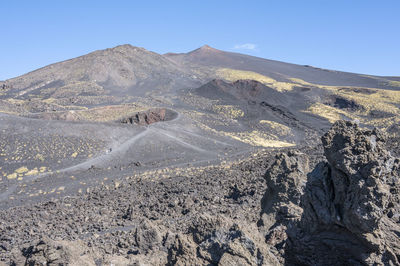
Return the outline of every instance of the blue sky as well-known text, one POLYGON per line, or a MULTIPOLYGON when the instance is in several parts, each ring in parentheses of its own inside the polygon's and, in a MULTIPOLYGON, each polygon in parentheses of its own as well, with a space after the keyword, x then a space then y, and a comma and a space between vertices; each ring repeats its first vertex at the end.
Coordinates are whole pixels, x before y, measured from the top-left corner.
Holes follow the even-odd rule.
POLYGON ((171 52, 187 52, 206 44, 219 49, 238 52, 271 59, 332 69, 368 74, 400 76, 400 1, 341 0, 255 1, 210 1, 206 0, 198 1, 117 1, 73 1, 21 1, 2 1, 0 8, 0 80, 17 76, 46 65, 78 56, 97 50, 127 43, 160 53, 171 52))

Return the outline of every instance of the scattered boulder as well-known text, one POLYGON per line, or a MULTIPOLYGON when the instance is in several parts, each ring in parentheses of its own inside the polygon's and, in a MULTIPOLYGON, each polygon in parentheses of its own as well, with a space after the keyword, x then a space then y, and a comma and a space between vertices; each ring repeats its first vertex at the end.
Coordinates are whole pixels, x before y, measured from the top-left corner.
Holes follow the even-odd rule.
POLYGON ((88 255, 88 251, 86 247, 77 242, 63 241, 54 241, 46 237, 43 238, 23 247, 20 249, 17 248, 12 250, 12 256, 11 265, 82 265, 93 265, 93 258, 88 255))

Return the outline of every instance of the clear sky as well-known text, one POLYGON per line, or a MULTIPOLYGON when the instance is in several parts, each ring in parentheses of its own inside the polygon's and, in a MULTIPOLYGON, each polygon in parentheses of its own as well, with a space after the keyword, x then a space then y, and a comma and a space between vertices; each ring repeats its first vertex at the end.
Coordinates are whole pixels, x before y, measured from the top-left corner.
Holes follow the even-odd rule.
POLYGON ((275 60, 345 71, 368 74, 400 76, 400 0, 321 0, 227 1, 222 0, 180 1, 169 0, 161 1, 100 1, 69 0, 61 1, 25 1, 12 0, 0 2, 0 80, 17 76, 49 64, 79 56, 93 51, 127 43, 160 53, 173 52, 186 52, 207 44, 218 49, 238 52, 275 60))

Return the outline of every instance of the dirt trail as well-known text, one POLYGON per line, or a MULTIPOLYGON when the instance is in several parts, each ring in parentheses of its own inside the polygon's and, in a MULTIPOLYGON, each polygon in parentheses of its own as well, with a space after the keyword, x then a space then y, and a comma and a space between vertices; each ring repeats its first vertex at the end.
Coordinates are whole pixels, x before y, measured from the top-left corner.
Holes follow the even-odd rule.
MULTIPOLYGON (((105 169, 105 166, 115 165, 124 160, 128 152, 133 149, 135 145, 141 145, 144 143, 137 143, 140 141, 145 141, 145 143, 151 143, 153 139, 164 139, 168 143, 172 142, 186 149, 192 150, 193 152, 207 155, 207 159, 203 160, 198 160, 197 163, 211 162, 219 159, 219 153, 215 151, 206 149, 198 144, 206 141, 210 143, 219 144, 227 147, 232 146, 231 144, 202 136, 185 129, 180 125, 175 123, 181 118, 179 114, 175 119, 167 122, 160 123, 149 125, 145 127, 141 127, 142 131, 125 141, 121 142, 117 140, 113 140, 109 145, 110 148, 106 150, 101 154, 95 157, 68 167, 37 175, 25 177, 23 181, 11 185, 4 191, 0 195, 0 202, 7 201, 16 191, 22 184, 26 184, 36 182, 40 179, 45 183, 48 181, 42 179, 44 178, 56 175, 81 171, 86 171, 92 168, 100 168, 105 169), (195 141, 191 142, 192 139, 201 141, 195 141)), ((175 163, 171 163, 169 166, 173 167, 186 164, 189 162, 179 162, 175 163)), ((240 154, 247 151, 241 150, 240 154)), ((73 187, 73 182, 69 184, 73 187)))

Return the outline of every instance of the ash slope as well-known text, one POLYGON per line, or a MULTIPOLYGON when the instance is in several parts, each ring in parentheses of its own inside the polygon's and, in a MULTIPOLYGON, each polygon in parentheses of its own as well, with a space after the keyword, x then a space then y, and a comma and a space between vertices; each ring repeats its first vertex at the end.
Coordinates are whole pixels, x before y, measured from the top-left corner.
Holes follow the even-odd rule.
POLYGON ((224 160, 229 156, 239 155, 252 151, 252 147, 236 140, 210 133, 195 127, 189 119, 181 115, 174 116, 172 120, 144 126, 117 122, 109 123, 78 122, 35 119, 0 114, 0 145, 2 152, 0 157, 2 178, 0 182, 0 208, 22 205, 53 198, 57 198, 86 192, 99 186, 108 185, 114 182, 120 183, 127 177, 134 175, 151 176, 151 171, 162 171, 170 167, 183 169, 190 166, 206 165, 224 160))
MULTIPOLYGON (((231 160, 233 156, 240 156, 262 149, 280 148, 306 144, 312 145, 315 138, 338 119, 359 120, 361 124, 380 127, 395 137, 398 131, 395 126, 400 123, 400 92, 396 78, 368 77, 356 74, 328 71, 225 52, 205 46, 186 54, 173 54, 161 55, 127 44, 51 65, 16 78, 5 81, 0 87, 0 108, 1 114, 0 157, 0 204, 2 208, 85 192, 99 185, 121 180, 134 174, 171 167, 180 167, 184 169, 189 166, 209 164, 231 160), (149 110, 170 110, 177 115, 176 119, 147 125, 149 110), (141 123, 121 125, 120 121, 135 121, 141 123), (322 80, 311 79, 318 77, 322 80)), ((149 120, 160 120, 163 115, 159 113, 149 120)))
POLYGON ((11 94, 16 98, 26 98, 29 94, 59 97, 63 95, 58 91, 51 90, 55 88, 59 89, 64 87, 64 90, 75 89, 78 93, 72 96, 84 95, 89 96, 106 94, 116 96, 142 95, 150 90, 159 89, 167 89, 184 87, 196 84, 195 80, 190 75, 185 69, 163 56, 139 47, 134 47, 130 45, 122 45, 114 48, 96 51, 86 55, 58 63, 50 65, 13 79, 7 80, 6 84, 12 88, 11 94))
POLYGON ((277 61, 260 58, 237 53, 227 52, 216 49, 206 45, 195 50, 185 54, 167 53, 165 56, 178 63, 190 66, 193 64, 210 67, 222 67, 256 72, 283 82, 288 78, 297 78, 311 83, 336 86, 352 86, 376 88, 398 88, 391 86, 390 82, 391 78, 364 75, 337 71, 317 68, 311 66, 291 64, 277 61))

